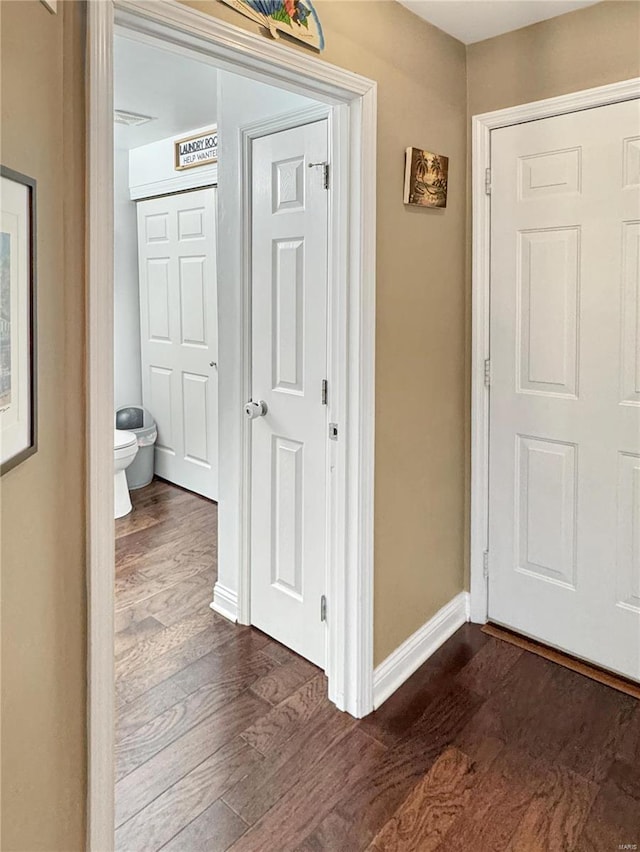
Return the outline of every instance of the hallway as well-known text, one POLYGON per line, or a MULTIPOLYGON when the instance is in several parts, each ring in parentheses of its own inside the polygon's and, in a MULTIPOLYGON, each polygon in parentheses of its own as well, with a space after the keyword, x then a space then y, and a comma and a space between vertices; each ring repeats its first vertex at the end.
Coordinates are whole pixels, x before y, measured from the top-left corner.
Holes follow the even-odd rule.
POLYGON ((326 699, 326 680, 319 670, 255 629, 234 626, 208 608, 215 574, 217 505, 157 480, 150 487, 132 493, 135 512, 117 522, 116 658, 118 703, 117 726, 116 848, 125 852, 162 849, 177 852, 260 850, 405 851, 499 850, 604 852, 624 843, 640 843, 640 702, 482 633, 477 625, 465 625, 378 711, 360 722, 336 710, 326 699))

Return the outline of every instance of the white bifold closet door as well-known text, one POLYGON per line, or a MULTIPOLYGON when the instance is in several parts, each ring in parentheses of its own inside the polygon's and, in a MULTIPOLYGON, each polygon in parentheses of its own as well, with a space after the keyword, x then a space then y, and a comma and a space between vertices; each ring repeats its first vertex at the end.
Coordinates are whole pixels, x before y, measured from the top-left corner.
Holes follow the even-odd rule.
POLYGON ((150 199, 138 203, 138 234, 143 404, 157 421, 158 433, 155 454, 156 473, 169 481, 212 499, 218 500, 218 391, 217 368, 218 334, 216 262, 216 189, 205 189, 150 199))
POLYGON ((640 102, 636 100, 500 129, 492 133, 491 258, 491 313, 489 603, 490 619, 638 681, 640 675, 640 102))

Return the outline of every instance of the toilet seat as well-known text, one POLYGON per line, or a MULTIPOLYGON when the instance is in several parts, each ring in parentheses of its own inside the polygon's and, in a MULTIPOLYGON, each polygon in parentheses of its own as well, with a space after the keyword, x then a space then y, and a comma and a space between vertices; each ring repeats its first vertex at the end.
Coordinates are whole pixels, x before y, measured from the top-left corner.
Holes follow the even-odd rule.
POLYGON ((135 434, 129 431, 116 429, 114 432, 114 450, 122 450, 132 446, 138 442, 135 434))

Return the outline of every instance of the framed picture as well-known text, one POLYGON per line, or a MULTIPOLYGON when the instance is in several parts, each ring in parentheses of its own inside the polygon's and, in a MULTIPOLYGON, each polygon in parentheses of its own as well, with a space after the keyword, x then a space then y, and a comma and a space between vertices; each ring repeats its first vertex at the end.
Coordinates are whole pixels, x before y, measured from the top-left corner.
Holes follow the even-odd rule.
POLYGON ((4 474, 37 451, 37 369, 36 346, 36 181, 3 166, 0 169, 0 473, 4 474))
POLYGON ((435 208, 445 208, 447 201, 448 175, 448 157, 413 147, 407 147, 405 158, 404 204, 435 208))

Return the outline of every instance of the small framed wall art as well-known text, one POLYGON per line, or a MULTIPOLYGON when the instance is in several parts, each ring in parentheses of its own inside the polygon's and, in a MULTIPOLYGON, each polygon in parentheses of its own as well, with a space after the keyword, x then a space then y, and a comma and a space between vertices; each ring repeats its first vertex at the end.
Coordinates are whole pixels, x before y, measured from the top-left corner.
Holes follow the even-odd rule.
POLYGON ((404 203, 417 206, 436 208, 445 208, 447 201, 448 173, 448 157, 413 147, 407 147, 405 158, 404 203))
POLYGON ((0 169, 0 473, 4 474, 37 451, 37 368, 36 345, 36 181, 3 166, 0 169))

